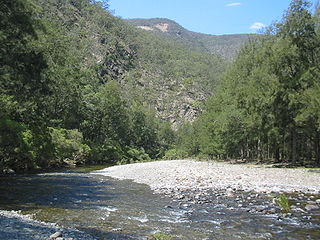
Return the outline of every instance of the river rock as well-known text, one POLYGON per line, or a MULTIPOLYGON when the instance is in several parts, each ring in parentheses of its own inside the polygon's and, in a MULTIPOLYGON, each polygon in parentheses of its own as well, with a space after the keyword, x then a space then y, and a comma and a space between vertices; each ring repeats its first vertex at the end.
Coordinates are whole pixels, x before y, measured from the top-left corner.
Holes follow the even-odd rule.
POLYGON ((306 210, 309 211, 314 210, 318 210, 319 208, 319 206, 315 204, 307 204, 305 207, 306 210))
POLYGON ((234 192, 232 188, 228 188, 226 191, 226 196, 229 197, 234 197, 234 192))
POLYGON ((263 212, 265 209, 265 207, 259 206, 257 208, 256 206, 256 211, 261 212, 263 212))
POLYGON ((15 171, 13 169, 7 168, 8 169, 4 169, 3 172, 5 174, 10 174, 8 175, 12 174, 15 174, 15 171))
POLYGON ((51 240, 56 239, 60 237, 62 237, 62 232, 57 232, 55 233, 51 235, 50 235, 49 239, 51 240))
POLYGON ((272 209, 266 210, 267 215, 268 214, 274 214, 278 211, 274 208, 270 208, 272 209))
POLYGON ((320 199, 317 199, 315 202, 318 204, 320 204, 320 199))
POLYGON ((298 207, 291 209, 296 212, 306 213, 306 211, 298 207))
POLYGON ((122 228, 113 228, 112 231, 115 232, 122 232, 123 231, 122 228))

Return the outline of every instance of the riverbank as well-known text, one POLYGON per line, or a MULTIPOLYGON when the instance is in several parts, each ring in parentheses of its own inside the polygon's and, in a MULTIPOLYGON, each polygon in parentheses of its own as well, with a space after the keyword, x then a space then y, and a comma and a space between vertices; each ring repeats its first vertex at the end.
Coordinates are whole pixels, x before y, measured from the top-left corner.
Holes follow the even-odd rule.
POLYGON ((1 224, 0 233, 1 239, 20 240, 34 240, 55 239, 66 240, 93 240, 94 238, 84 233, 74 229, 64 228, 60 228, 57 224, 53 223, 47 223, 35 220, 29 215, 23 215, 16 211, 8 211, 0 210, 0 220, 1 224))
POLYGON ((279 192, 289 192, 287 193, 298 192, 316 194, 320 194, 320 174, 316 172, 311 172, 306 169, 285 169, 273 168, 261 165, 232 164, 220 162, 214 162, 187 160, 174 160, 170 161, 162 161, 115 166, 93 172, 93 174, 99 174, 119 179, 130 179, 135 182, 149 185, 156 193, 169 193, 176 189, 184 190, 220 190, 245 191, 249 192, 252 191, 264 193, 279 192))

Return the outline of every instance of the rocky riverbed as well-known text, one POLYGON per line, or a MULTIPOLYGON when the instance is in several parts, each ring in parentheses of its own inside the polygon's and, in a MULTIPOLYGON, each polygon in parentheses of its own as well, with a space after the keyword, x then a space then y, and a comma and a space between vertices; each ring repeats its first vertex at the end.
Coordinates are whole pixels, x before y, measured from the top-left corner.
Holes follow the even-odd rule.
POLYGON ((53 223, 47 223, 35 220, 29 215, 23 215, 17 211, 8 211, 0 210, 0 221, 1 225, 0 232, 1 239, 20 240, 42 240, 47 239, 52 240, 56 239, 57 240, 92 240, 95 239, 86 234, 75 229, 65 228, 60 228, 57 224, 53 223))
POLYGON ((88 174, 93 168, 65 170, 51 173, 5 176, 0 179, 0 208, 8 211, 0 211, 0 239, 47 239, 51 236, 59 240, 103 239, 144 240, 155 233, 164 233, 183 240, 206 239, 228 240, 245 239, 320 239, 320 216, 319 173, 305 169, 272 169, 265 166, 234 165, 222 163, 199 162, 184 160, 180 161, 168 161, 128 165, 108 168, 88 174), (281 192, 284 192, 284 206, 288 200, 289 210, 284 211, 280 204, 281 192), (144 184, 136 184, 133 180, 144 184))
POLYGON ((258 165, 231 164, 218 162, 205 162, 189 160, 175 160, 171 161, 162 161, 115 166, 94 172, 94 174, 99 174, 119 179, 130 179, 138 183, 148 184, 153 191, 160 193, 170 193, 173 189, 188 190, 206 190, 210 189, 213 190, 244 191, 248 192, 253 191, 262 193, 281 192, 290 192, 288 193, 299 192, 315 194, 320 194, 320 174, 316 172, 311 172, 307 169, 286 169, 274 168, 258 165))
POLYGON ((297 217, 311 220, 312 216, 316 217, 317 223, 320 212, 320 173, 303 169, 287 169, 271 168, 266 166, 258 165, 231 164, 218 162, 204 162, 189 160, 175 160, 173 161, 163 161, 115 166, 94 172, 94 174, 99 174, 119 179, 130 179, 135 182, 149 185, 155 193, 164 194, 178 201, 183 205, 194 204, 209 204, 221 200, 221 203, 228 201, 233 201, 233 207, 245 208, 246 211, 254 213, 259 212, 266 214, 278 214, 279 218, 295 215, 297 217), (290 210, 285 210, 289 213, 284 213, 280 203, 277 200, 281 194, 285 194, 285 199, 288 203, 290 210), (270 199, 262 204, 259 204, 259 199, 270 199))

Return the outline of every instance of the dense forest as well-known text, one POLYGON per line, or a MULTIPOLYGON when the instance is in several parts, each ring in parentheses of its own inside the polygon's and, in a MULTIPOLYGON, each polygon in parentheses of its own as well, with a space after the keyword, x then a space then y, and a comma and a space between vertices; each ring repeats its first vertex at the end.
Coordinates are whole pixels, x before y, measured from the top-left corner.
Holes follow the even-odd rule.
POLYGON ((236 59, 220 80, 219 85, 214 95, 206 103, 205 112, 192 124, 186 124, 179 131, 177 150, 171 150, 171 155, 196 156, 223 159, 253 159, 277 162, 287 162, 291 164, 320 164, 320 53, 319 4, 314 15, 310 3, 300 0, 293 0, 283 19, 269 27, 262 38, 252 39, 241 51, 236 59))
POLYGON ((78 0, 1 0, 0 11, 0 170, 12 169, 16 171, 62 166, 66 164, 78 164, 143 161, 162 158, 191 157, 227 159, 254 159, 297 162, 320 162, 320 93, 319 10, 313 14, 308 3, 301 0, 293 0, 282 20, 269 28, 262 37, 251 39, 232 63, 225 62, 216 55, 187 49, 183 44, 162 38, 155 34, 136 29, 121 19, 113 16, 108 10, 108 1, 78 0))
POLYGON ((3 0, 0 7, 1 22, 0 47, 0 106, 1 110, 0 121, 0 169, 24 170, 60 166, 66 162, 74 164, 141 160, 160 157, 170 144, 173 132, 168 124, 155 117, 154 112, 134 95, 127 97, 120 83, 122 76, 135 65, 135 46, 130 45, 130 38, 136 37, 125 25, 106 11, 104 4, 85 0, 71 1, 54 0, 50 1, 3 0))
POLYGON ((108 1, 76 0, 3 0, 0 9, 0 52, 0 169, 12 169, 16 171, 59 166, 66 164, 75 164, 140 161, 161 158, 174 143, 175 134, 172 128, 177 128, 185 119, 192 120, 201 112, 201 102, 212 94, 219 76, 227 69, 225 64, 218 56, 188 50, 182 45, 136 29, 125 21, 112 15, 108 10, 108 1))

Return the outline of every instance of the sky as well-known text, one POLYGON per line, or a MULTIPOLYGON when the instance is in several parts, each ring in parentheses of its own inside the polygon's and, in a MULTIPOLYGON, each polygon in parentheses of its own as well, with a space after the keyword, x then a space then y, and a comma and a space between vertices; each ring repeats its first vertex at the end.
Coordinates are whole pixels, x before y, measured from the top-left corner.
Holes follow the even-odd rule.
MULTIPOLYGON (((281 19, 284 13, 289 6, 291 0, 109 0, 109 8, 115 15, 125 19, 130 18, 167 18, 175 21, 187 29, 193 31, 203 33, 216 35, 229 34, 252 33, 257 33, 262 31, 264 27, 268 26, 274 22, 281 19)), ((319 0, 311 0, 314 5, 319 0)))

